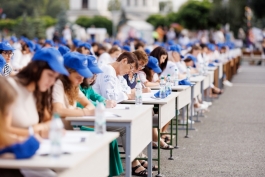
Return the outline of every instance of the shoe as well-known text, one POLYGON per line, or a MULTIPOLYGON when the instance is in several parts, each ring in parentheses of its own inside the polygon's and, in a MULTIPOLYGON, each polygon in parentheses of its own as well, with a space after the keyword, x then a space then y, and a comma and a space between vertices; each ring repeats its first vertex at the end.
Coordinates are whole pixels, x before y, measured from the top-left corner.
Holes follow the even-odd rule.
POLYGON ((138 176, 142 176, 147 177, 148 175, 148 171, 145 167, 145 170, 143 170, 137 173, 135 172, 139 167, 140 169, 141 165, 138 165, 132 168, 132 175, 138 176))
MULTIPOLYGON (((187 123, 186 120, 180 120, 180 124, 186 124, 187 123)), ((188 120, 188 124, 194 124, 194 121, 188 120)))
MULTIPOLYGON (((148 165, 145 165, 147 161, 143 161, 141 164, 144 168, 148 169, 148 165)), ((152 167, 152 171, 158 171, 158 167, 154 165, 152 167)))
POLYGON ((227 80, 223 81, 223 83, 225 86, 232 87, 234 85, 232 83, 227 80))
MULTIPOLYGON (((167 150, 171 150, 175 148, 171 145, 168 145, 166 142, 164 146, 160 146, 160 149, 167 150)), ((154 142, 153 140, 153 149, 158 149, 158 142, 154 142)))
POLYGON ((210 106, 212 105, 212 102, 203 101, 203 104, 210 106))

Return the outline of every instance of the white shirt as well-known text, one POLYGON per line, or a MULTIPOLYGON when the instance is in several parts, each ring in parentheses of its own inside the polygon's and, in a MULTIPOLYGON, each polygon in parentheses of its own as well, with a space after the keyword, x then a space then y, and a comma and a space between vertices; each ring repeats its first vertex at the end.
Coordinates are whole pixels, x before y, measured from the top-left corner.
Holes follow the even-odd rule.
POLYGON ((179 61, 181 62, 176 62, 177 68, 179 69, 179 73, 181 74, 186 73, 187 69, 186 65, 184 61, 179 61))
POLYGON ((23 128, 27 128, 36 124, 38 124, 39 120, 39 116, 37 110, 36 104, 36 100, 34 96, 33 92, 28 91, 27 88, 19 83, 18 83, 11 77, 10 76, 7 80, 14 88, 17 92, 18 94, 13 107, 12 110, 12 126, 17 127, 23 128))
MULTIPOLYGON (((142 84, 144 84, 149 81, 147 80, 145 72, 141 71, 139 71, 138 76, 139 74, 139 78, 142 84)), ((159 77, 157 73, 154 73, 152 82, 155 82, 159 80, 159 77)))
POLYGON ((116 59, 113 59, 108 53, 104 53, 102 54, 101 54, 98 60, 98 64, 100 68, 101 67, 104 65, 106 65, 112 63, 116 61, 116 59))
POLYGON ((128 100, 128 97, 124 88, 123 87, 120 79, 119 76, 117 76, 115 69, 110 65, 104 65, 100 68, 103 70, 103 73, 98 74, 97 77, 95 84, 93 85, 93 89, 99 94, 106 98, 111 100, 115 100, 118 103, 124 100, 128 100))
POLYGON ((21 50, 16 49, 14 52, 14 54, 11 61, 12 66, 14 70, 22 69, 21 68, 20 63, 22 58, 22 54, 21 50))
POLYGON ((32 55, 31 53, 27 54, 22 55, 22 56, 19 63, 19 69, 21 69, 28 65, 29 62, 31 61, 32 55))
POLYGON ((173 61, 168 61, 167 64, 166 68, 164 70, 161 74, 161 76, 166 77, 168 75, 173 76, 175 72, 176 67, 178 70, 176 63, 172 62, 173 61))

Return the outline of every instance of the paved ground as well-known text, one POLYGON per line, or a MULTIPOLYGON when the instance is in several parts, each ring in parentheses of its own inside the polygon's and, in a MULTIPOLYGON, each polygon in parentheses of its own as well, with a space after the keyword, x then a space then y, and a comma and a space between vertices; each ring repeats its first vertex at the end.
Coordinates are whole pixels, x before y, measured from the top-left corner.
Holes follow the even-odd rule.
POLYGON ((207 118, 200 118, 204 122, 195 124, 196 131, 190 131, 191 138, 187 139, 183 138, 186 132, 180 130, 179 141, 180 149, 174 150, 174 161, 167 160, 169 153, 166 151, 162 151, 162 174, 166 177, 265 177, 265 67, 249 66, 243 66, 233 80, 234 86, 230 88, 226 88, 224 93, 219 99, 214 101, 214 105, 211 107, 210 112, 206 114, 207 118))

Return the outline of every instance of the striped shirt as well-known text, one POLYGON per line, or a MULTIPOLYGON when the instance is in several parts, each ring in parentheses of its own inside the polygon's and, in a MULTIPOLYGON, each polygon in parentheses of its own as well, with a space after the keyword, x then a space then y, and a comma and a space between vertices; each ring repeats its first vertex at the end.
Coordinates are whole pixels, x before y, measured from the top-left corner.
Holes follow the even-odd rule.
POLYGON ((11 66, 7 63, 6 63, 3 70, 3 76, 7 77, 8 76, 9 76, 12 71, 12 70, 11 66))

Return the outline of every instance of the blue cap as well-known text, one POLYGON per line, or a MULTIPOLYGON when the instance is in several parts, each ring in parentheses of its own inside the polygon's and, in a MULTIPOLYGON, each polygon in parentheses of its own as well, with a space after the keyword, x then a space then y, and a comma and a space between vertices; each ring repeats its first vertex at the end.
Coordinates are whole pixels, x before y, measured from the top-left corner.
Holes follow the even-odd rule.
POLYGON ((31 41, 29 40, 25 40, 26 45, 28 46, 31 52, 32 53, 33 53, 35 48, 35 44, 31 41))
POLYGON ((115 40, 113 43, 113 45, 117 45, 120 46, 121 44, 119 40, 115 40))
POLYGON ((83 43, 79 43, 78 47, 84 47, 88 49, 89 50, 91 50, 91 45, 90 44, 86 42, 81 42, 83 43))
POLYGON ((128 52, 130 52, 131 51, 130 46, 126 45, 122 47, 122 49, 128 52))
POLYGON ((162 71, 160 67, 159 66, 158 59, 152 56, 149 56, 148 58, 148 62, 146 66, 150 68, 156 73, 161 73, 162 71))
POLYGON ((98 66, 97 59, 94 57, 96 56, 90 55, 88 57, 88 67, 90 71, 94 74, 103 73, 103 72, 98 66))
POLYGON ((89 78, 93 76, 92 72, 88 69, 88 61, 87 56, 77 52, 68 52, 63 56, 64 58, 64 65, 69 68, 73 69, 77 72, 82 76, 86 78, 89 78))
POLYGON ((43 48, 37 51, 34 55, 32 59, 32 61, 46 61, 53 71, 57 72, 64 75, 69 75, 68 71, 65 68, 63 62, 63 58, 59 51, 57 49, 49 47, 50 48, 43 48))
POLYGON ((64 46, 60 46, 58 49, 62 56, 67 53, 71 51, 70 50, 68 47, 64 46))
POLYGON ((215 45, 210 43, 208 44, 207 45, 208 49, 212 51, 215 51, 215 45))
POLYGON ((194 65, 197 61, 197 59, 194 55, 188 54, 183 58, 183 62, 184 61, 187 59, 191 59, 194 63, 194 65))
POLYGON ((74 46, 78 47, 79 45, 79 43, 83 42, 77 39, 75 39, 73 40, 72 41, 74 45, 74 46))
POLYGON ((151 52, 150 49, 146 49, 143 51, 145 51, 148 56, 151 52))
POLYGON ((169 46, 168 49, 168 51, 171 51, 179 53, 180 57, 183 58, 185 57, 181 54, 181 48, 179 46, 175 45, 171 46, 169 46))
POLYGON ((11 36, 10 40, 14 42, 14 43, 18 41, 18 40, 15 36, 11 36))
POLYGON ((43 47, 39 44, 35 44, 35 49, 34 50, 35 52, 41 49, 43 47))
POLYGON ((52 46, 50 47, 54 47, 54 42, 51 40, 47 40, 46 39, 45 44, 48 44, 52 46))
POLYGON ((168 43, 168 45, 174 45, 176 43, 172 40, 170 40, 166 43, 168 43))
POLYGON ((7 42, 3 42, 1 43, 0 44, 0 50, 9 51, 11 51, 16 50, 7 42))
POLYGON ((3 69, 5 64, 6 64, 6 62, 3 56, 0 54, 0 75, 2 70, 3 69))

